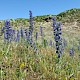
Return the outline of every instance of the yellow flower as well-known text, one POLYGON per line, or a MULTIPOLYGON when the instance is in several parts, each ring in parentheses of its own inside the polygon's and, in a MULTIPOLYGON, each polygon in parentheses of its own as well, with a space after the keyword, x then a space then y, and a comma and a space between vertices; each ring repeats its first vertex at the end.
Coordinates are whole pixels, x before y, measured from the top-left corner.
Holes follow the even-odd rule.
POLYGON ((25 64, 23 61, 20 65, 20 68, 22 68, 26 65, 25 64))

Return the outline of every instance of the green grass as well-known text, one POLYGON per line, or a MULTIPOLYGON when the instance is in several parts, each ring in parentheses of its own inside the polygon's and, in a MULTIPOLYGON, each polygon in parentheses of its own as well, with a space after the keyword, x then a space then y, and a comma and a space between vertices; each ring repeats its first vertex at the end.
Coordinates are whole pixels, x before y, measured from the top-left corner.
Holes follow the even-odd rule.
MULTIPOLYGON (((57 54, 55 52, 55 46, 53 45, 52 47, 48 46, 44 47, 46 46, 41 45, 41 40, 42 42, 40 34, 39 34, 37 43, 38 53, 35 53, 33 48, 28 45, 27 44, 23 39, 22 42, 16 43, 18 42, 13 42, 8 44, 3 42, 3 36, 0 36, 0 80, 73 80, 75 79, 80 80, 80 59, 79 54, 80 56, 80 51, 78 51, 77 47, 79 44, 78 45, 79 33, 78 35, 78 36, 77 36, 73 34, 63 30, 63 35, 62 33, 63 39, 64 37, 67 41, 67 45, 64 50, 64 53, 60 59, 57 58, 57 54), (69 53, 69 49, 73 46, 75 51, 74 56, 70 56, 69 53)), ((44 38, 49 41, 49 39, 53 39, 53 37, 52 32, 48 32, 52 29, 48 28, 51 26, 49 24, 49 27, 44 28, 44 36, 45 36, 44 38), (49 37, 51 38, 48 38, 49 37)), ((37 29, 34 29, 34 34, 35 32, 35 30, 39 32, 39 31, 38 27, 37 29)), ((43 25, 46 26, 46 25, 47 24, 43 25)))
POLYGON ((80 60, 79 53, 80 55, 79 51, 76 51, 74 55, 75 56, 69 56, 69 52, 66 50, 64 50, 64 53, 60 59, 57 58, 57 54, 55 53, 55 49, 56 48, 47 46, 46 48, 42 47, 41 48, 38 44, 38 53, 35 53, 32 47, 28 46, 27 48, 27 45, 23 43, 17 43, 13 42, 9 44, 2 43, 0 47, 0 80, 23 80, 21 79, 25 80, 73 80, 77 78, 77 80, 79 80, 80 79, 79 75, 80 77, 80 60), (71 76, 71 79, 70 78, 71 76))

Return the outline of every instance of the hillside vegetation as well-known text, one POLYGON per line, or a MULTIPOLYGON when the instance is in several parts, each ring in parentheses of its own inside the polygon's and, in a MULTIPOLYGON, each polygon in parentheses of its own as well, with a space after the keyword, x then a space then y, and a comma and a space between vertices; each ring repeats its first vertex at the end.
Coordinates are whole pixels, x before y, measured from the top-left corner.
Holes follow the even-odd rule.
MULTIPOLYGON (((74 9, 67 10, 56 15, 49 14, 49 15, 36 16, 34 17, 34 21, 38 22, 42 22, 46 20, 43 19, 51 17, 51 19, 54 15, 55 16, 57 20, 63 22, 67 22, 65 21, 70 22, 71 21, 72 22, 76 20, 79 22, 80 20, 80 9, 72 8, 74 9)), ((29 22, 29 19, 23 18, 19 18, 15 19, 10 19, 11 22, 16 22, 14 23, 21 22, 25 25, 26 22, 29 22)), ((2 22, 4 22, 4 20, 0 20, 0 24, 2 22)))

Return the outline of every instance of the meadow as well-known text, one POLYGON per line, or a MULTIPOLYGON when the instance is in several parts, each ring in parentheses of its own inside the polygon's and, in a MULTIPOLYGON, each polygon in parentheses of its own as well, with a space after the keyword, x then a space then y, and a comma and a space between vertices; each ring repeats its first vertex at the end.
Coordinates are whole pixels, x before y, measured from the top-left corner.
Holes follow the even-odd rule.
MULTIPOLYGON (((31 10, 29 13, 30 17, 29 22, 27 22, 27 27, 21 24, 20 25, 19 27, 12 26, 10 22, 11 21, 5 20, 4 22, 4 26, 0 27, 0 65, 0 80, 80 80, 80 32, 75 32, 75 26, 74 28, 66 23, 65 24, 68 27, 64 27, 64 24, 57 21, 55 18, 52 18, 52 20, 48 22, 34 22, 31 10)), ((74 24, 75 23, 76 25, 76 22, 72 23, 74 24)))

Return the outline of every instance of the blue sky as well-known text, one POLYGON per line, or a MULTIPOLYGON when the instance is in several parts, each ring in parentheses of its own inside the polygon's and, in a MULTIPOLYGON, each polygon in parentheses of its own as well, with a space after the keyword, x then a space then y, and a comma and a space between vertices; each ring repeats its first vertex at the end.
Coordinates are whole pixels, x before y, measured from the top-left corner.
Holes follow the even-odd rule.
POLYGON ((29 18, 29 10, 32 10, 33 14, 33 16, 45 15, 50 14, 57 14, 66 10, 74 8, 80 8, 80 0, 1 0, 0 3, 0 20, 5 19, 9 19, 14 18, 12 19, 21 18, 29 18))

